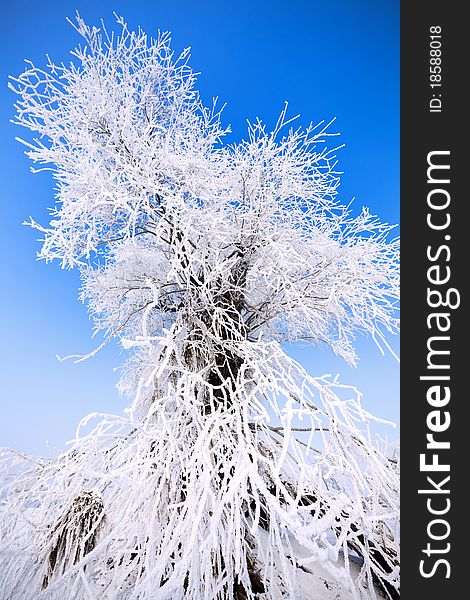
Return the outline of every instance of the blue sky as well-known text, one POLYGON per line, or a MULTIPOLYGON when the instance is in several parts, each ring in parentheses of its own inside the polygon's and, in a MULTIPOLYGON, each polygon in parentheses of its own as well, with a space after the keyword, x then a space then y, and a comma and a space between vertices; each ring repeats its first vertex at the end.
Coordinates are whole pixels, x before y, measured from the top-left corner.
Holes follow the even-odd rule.
MULTIPOLYGON (((59 449, 72 437, 78 420, 90 411, 120 412, 128 403, 113 389, 119 375, 115 371, 123 359, 116 345, 107 347, 93 359, 80 365, 58 361, 56 355, 84 353, 95 347, 85 307, 77 301, 79 275, 35 260, 37 234, 20 223, 30 216, 47 223, 47 208, 53 204, 52 182, 47 174, 33 175, 23 149, 13 138, 22 132, 7 121, 13 117, 14 95, 6 89, 8 75, 23 71, 25 57, 44 65, 46 52, 55 60, 68 60, 68 51, 78 43, 77 35, 64 17, 73 17, 77 8, 86 21, 97 24, 102 16, 110 26, 114 21, 113 11, 126 17, 130 27, 140 26, 150 34, 158 29, 172 31, 175 51, 191 45, 193 69, 200 71, 199 88, 207 102, 214 96, 227 103, 223 122, 231 124, 234 140, 245 136, 246 119, 260 118, 272 125, 287 99, 291 115, 301 113, 300 124, 336 118, 333 129, 341 133, 340 142, 346 145, 338 154, 339 168, 343 172, 340 196, 345 204, 355 197, 355 207, 367 206, 389 224, 399 222, 399 1, 339 0, 331 4, 315 0, 218 2, 211 0, 101 2, 53 0, 47 3, 26 1, 21 4, 23 16, 19 17, 18 4, 4 1, 0 10, 0 73, 2 232, 0 239, 2 290, 0 297, 2 383, 0 387, 0 445, 38 454, 50 454, 46 440, 59 449)), ((371 341, 362 339, 357 342, 361 359, 358 369, 349 368, 329 352, 297 347, 290 352, 313 374, 340 373, 342 381, 356 385, 364 392, 364 405, 379 416, 398 421, 399 394, 398 365, 390 355, 382 357, 371 341)))

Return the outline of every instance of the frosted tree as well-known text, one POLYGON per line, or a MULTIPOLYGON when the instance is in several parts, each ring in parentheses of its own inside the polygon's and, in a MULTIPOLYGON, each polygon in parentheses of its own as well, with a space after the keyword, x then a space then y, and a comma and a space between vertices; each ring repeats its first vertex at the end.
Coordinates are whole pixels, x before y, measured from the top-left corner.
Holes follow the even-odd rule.
POLYGON ((42 235, 41 258, 81 270, 81 295, 104 342, 87 359, 115 337, 129 353, 119 386, 132 402, 124 416, 90 415, 79 426, 72 447, 53 459, 26 458, 5 450, 2 461, 3 477, 0 566, 2 598, 213 599, 298 598, 297 577, 319 562, 355 597, 397 597, 399 576, 398 467, 387 448, 374 443, 368 427, 373 417, 361 408, 361 393, 327 376, 312 377, 283 351, 283 342, 324 343, 350 364, 356 361, 354 342, 357 332, 370 334, 381 348, 387 346, 386 336, 398 330, 398 241, 390 240, 389 229, 365 209, 356 217, 336 200, 339 181, 327 125, 295 130, 283 110, 272 133, 259 121, 249 127, 247 141, 226 146, 218 108, 206 108, 197 93, 187 51, 175 58, 168 33, 151 40, 143 31, 131 32, 119 18, 120 35, 86 25, 79 16, 74 26, 84 40, 68 65, 29 66, 10 86, 17 95, 16 123, 32 133, 23 141, 32 160, 55 176, 55 204, 48 227, 30 221, 42 235), (360 571, 352 576, 352 556, 362 560, 360 571))

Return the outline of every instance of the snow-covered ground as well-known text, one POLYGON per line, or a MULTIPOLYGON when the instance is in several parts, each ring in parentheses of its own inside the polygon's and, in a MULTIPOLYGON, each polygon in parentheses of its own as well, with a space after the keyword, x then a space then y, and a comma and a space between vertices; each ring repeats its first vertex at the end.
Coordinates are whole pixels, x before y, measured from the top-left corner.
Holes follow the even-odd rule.
POLYGON ((339 583, 333 580, 330 574, 325 571, 320 565, 316 565, 310 570, 310 574, 299 570, 298 581, 298 594, 295 600, 353 600, 352 594, 348 591, 339 583))
MULTIPOLYGON (((300 545, 295 539, 290 539, 290 543, 294 554, 294 558, 298 566, 295 593, 295 600, 353 600, 354 596, 348 588, 348 578, 344 573, 344 560, 322 562, 318 561, 312 562, 307 560, 310 554, 307 550, 300 545), (336 576, 333 575, 331 571, 335 572, 336 576), (344 582, 340 581, 344 578, 344 582)), ((352 578, 355 579, 359 573, 362 561, 350 556, 350 569, 352 578)), ((287 549, 285 554, 289 556, 287 549)))

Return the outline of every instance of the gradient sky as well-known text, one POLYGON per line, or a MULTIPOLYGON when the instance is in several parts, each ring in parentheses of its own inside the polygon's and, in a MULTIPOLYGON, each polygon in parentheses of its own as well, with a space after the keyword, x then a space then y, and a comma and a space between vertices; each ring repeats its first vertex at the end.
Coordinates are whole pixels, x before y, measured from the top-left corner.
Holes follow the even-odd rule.
MULTIPOLYGON (((343 171, 340 198, 346 204, 354 197, 357 211, 364 204, 388 223, 399 222, 399 0, 338 0, 332 4, 315 0, 218 2, 214 0, 90 1, 52 0, 48 3, 27 0, 21 3, 22 17, 16 3, 4 1, 0 10, 0 74, 2 234, 0 238, 2 289, 0 296, 1 332, 0 445, 38 454, 51 454, 46 442, 59 449, 72 437, 79 419, 90 412, 119 412, 129 403, 113 389, 119 375, 115 370, 123 360, 117 345, 111 345, 86 363, 58 362, 56 355, 84 353, 96 347, 85 307, 77 301, 79 275, 35 260, 37 233, 20 224, 31 215, 39 222, 47 223, 47 207, 53 205, 52 179, 46 174, 32 175, 22 147, 13 139, 23 132, 8 122, 13 116, 14 95, 6 89, 8 75, 23 71, 25 57, 44 65, 46 52, 56 61, 68 60, 68 53, 80 40, 64 17, 73 17, 77 8, 86 21, 95 25, 104 17, 110 30, 114 22, 113 11, 126 18, 131 29, 140 25, 150 35, 159 29, 172 31, 175 51, 192 46, 192 67, 201 73, 198 86, 206 102, 216 95, 226 106, 223 121, 231 124, 233 141, 245 135, 247 121, 259 117, 272 126, 287 99, 291 115, 301 114, 299 125, 337 117, 332 129, 342 134, 332 140, 346 144, 338 153, 338 168, 343 171)), ((343 382, 357 385, 364 394, 364 405, 379 416, 399 421, 399 366, 390 354, 382 357, 370 340, 358 340, 361 362, 356 370, 346 366, 328 351, 302 347, 289 350, 312 374, 339 373, 343 382)), ((395 430, 387 431, 392 440, 399 435, 395 430)), ((397 350, 398 338, 391 341, 397 350)))

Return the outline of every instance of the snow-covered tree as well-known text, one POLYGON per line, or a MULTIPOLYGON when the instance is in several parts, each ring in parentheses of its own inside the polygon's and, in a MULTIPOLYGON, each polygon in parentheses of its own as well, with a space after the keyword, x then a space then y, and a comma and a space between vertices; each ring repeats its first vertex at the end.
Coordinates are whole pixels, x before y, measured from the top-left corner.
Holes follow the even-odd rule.
POLYGON ((39 257, 81 270, 81 295, 105 344, 116 337, 129 352, 119 386, 133 400, 125 416, 93 415, 81 422, 71 449, 52 459, 31 459, 4 452, 0 565, 2 598, 212 599, 299 598, 297 575, 320 563, 356 597, 397 596, 399 575, 398 468, 388 449, 374 443, 368 430, 372 417, 361 408, 361 393, 327 376, 313 377, 285 353, 282 343, 299 341, 326 344, 349 363, 356 363, 354 343, 357 332, 370 334, 382 349, 388 335, 398 330, 398 241, 390 239, 389 228, 364 209, 356 217, 336 200, 339 181, 326 125, 294 130, 283 110, 272 133, 260 122, 250 125, 247 140, 227 147, 218 109, 202 105, 186 51, 176 59, 167 33, 150 40, 143 31, 130 32, 121 18, 119 36, 88 26, 78 16, 75 27, 84 40, 69 65, 49 63, 44 69, 31 64, 10 86, 17 93, 16 123, 35 134, 24 141, 30 159, 52 172, 56 182, 55 206, 49 226, 30 223, 44 235, 39 257), (352 576, 353 554, 363 560, 359 572, 352 576))

